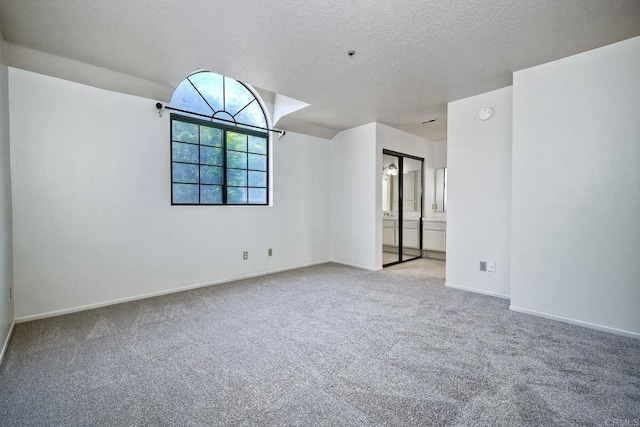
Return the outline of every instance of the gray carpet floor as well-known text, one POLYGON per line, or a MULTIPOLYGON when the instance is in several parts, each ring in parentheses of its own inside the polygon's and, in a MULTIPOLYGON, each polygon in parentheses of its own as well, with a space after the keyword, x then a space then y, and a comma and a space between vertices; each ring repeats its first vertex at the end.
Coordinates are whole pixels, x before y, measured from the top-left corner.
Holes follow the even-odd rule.
POLYGON ((449 425, 614 425, 611 420, 637 420, 640 416, 640 341, 508 311, 507 301, 444 287, 444 261, 418 260, 374 273, 328 264, 17 325, 0 372, 0 424, 4 426, 111 426, 294 425, 298 426, 449 425))

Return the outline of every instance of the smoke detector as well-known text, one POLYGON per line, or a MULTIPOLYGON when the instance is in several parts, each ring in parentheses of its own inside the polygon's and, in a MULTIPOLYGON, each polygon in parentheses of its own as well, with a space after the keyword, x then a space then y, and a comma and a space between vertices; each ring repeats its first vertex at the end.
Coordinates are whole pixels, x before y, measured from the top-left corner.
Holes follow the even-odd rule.
POLYGON ((480 120, 485 121, 491 118, 493 111, 491 108, 487 107, 480 109, 478 116, 480 120))

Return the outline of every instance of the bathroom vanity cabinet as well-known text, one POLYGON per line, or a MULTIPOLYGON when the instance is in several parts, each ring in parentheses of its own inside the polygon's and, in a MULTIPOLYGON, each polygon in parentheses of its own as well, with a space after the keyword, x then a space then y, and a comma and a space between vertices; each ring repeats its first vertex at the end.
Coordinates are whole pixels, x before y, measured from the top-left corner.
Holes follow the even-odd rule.
MULTIPOLYGON (((419 220, 404 220, 403 233, 403 247, 419 249, 420 235, 419 220)), ((383 245, 390 246, 399 246, 398 220, 396 219, 383 219, 383 245)))

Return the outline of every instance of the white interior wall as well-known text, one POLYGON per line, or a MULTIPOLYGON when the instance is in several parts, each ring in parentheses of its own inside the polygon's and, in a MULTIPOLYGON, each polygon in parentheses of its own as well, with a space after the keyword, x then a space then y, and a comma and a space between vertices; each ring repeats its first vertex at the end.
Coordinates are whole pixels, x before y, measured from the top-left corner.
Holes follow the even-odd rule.
POLYGON ((434 147, 434 168, 442 168, 447 167, 447 140, 440 140, 442 141, 437 141, 433 143, 434 147))
POLYGON ((510 296, 510 242, 511 178, 512 112, 512 86, 449 103, 448 110, 447 164, 448 172, 447 243, 446 281, 449 286, 506 298, 510 296), (479 261, 496 262, 496 273, 480 272, 479 261), (493 108, 493 117, 486 121, 479 120, 478 113, 483 106, 493 108))
POLYGON ((159 119, 154 100, 104 90, 9 67, 11 119, 11 157, 13 169, 16 317, 23 320, 177 289, 329 261, 329 140, 291 133, 273 144, 273 207, 170 206, 169 113, 159 119), (241 253, 249 250, 249 260, 243 262, 241 253), (274 248, 274 257, 267 257, 267 248, 274 248))
POLYGON ((376 262, 377 268, 382 269, 382 187, 383 149, 391 150, 401 153, 423 158, 425 159, 424 166, 423 195, 424 199, 423 208, 423 214, 431 211, 431 204, 434 196, 433 193, 434 184, 433 179, 434 175, 434 143, 429 140, 397 129, 380 123, 376 123, 376 186, 375 190, 376 200, 376 234, 375 232, 376 262))
POLYGON ((625 41, 514 73, 512 253, 512 309, 635 336, 640 336, 640 157, 640 36, 625 41))
POLYGON ((381 267, 377 262, 377 250, 376 243, 377 237, 376 219, 378 215, 376 206, 381 207, 381 202, 377 205, 376 192, 378 179, 376 153, 376 123, 371 123, 340 132, 331 141, 331 155, 330 166, 323 176, 329 173, 331 206, 331 257, 333 261, 375 271, 381 267))
POLYGON ((433 142, 433 170, 429 172, 426 184, 428 186, 429 198, 426 199, 425 206, 426 211, 425 216, 432 218, 446 218, 446 212, 435 212, 433 209, 433 203, 435 203, 435 169, 447 167, 447 140, 442 140, 440 141, 433 142))
POLYGON ((12 218, 12 201, 10 155, 9 105, 8 70, 6 63, 3 38, 0 32, 0 362, 1 362, 9 337, 14 318, 13 302, 10 298, 10 292, 13 282, 13 269, 12 218))

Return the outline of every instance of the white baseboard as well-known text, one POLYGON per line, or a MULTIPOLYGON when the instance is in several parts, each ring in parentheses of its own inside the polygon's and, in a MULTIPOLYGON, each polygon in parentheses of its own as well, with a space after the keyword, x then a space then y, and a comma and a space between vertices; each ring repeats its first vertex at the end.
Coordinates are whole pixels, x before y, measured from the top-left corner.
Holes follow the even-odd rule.
POLYGON ((546 313, 536 311, 510 305, 509 310, 521 313, 535 316, 570 324, 584 327, 600 331, 606 332, 631 338, 640 339, 640 333, 633 332, 605 326, 582 321, 546 313))
POLYGON ((328 263, 332 261, 326 260, 324 261, 314 262, 285 268, 270 270, 229 278, 203 283, 196 284, 149 293, 91 304, 26 316, 16 318, 14 323, 20 323, 63 315, 102 307, 169 294, 181 292, 204 287, 233 282, 246 279, 292 270, 328 263))
POLYGON ((495 292, 474 288, 459 285, 448 282, 446 282, 444 286, 448 287, 461 290, 477 293, 494 297, 510 300, 510 295, 495 292))
POLYGON ((382 269, 382 267, 374 268, 367 266, 360 265, 358 264, 341 261, 335 260, 331 260, 330 262, 347 266, 374 272, 383 270, 382 269))
POLYGON ((2 348, 0 352, 0 365, 2 364, 4 357, 5 354, 8 347, 9 342, 12 336, 16 322, 15 319, 12 323, 7 336, 5 340, 2 348))

